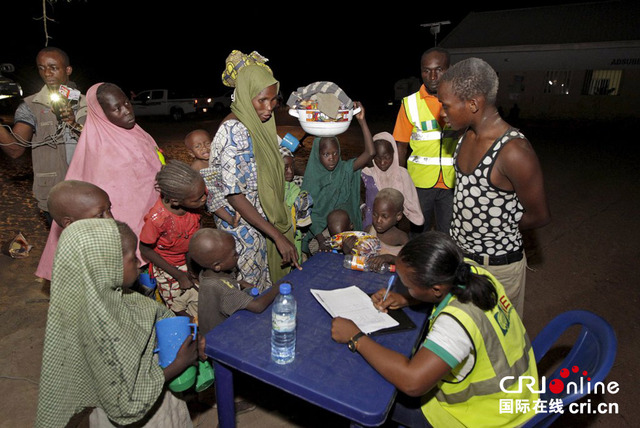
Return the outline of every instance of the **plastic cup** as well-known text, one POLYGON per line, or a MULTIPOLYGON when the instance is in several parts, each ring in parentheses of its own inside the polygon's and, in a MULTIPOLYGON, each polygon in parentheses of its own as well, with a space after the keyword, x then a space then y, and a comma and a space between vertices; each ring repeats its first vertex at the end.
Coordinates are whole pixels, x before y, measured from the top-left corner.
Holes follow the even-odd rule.
POLYGON ((196 381, 196 385, 195 390, 199 392, 203 391, 211 386, 215 382, 214 370, 209 361, 199 361, 198 369, 198 373, 196 381))
POLYGON ((300 144, 298 139, 288 132, 282 139, 280 145, 290 150, 292 153, 296 151, 299 145, 300 144))
MULTIPOLYGON (((181 316, 176 316, 160 320, 156 322, 156 332, 158 347, 153 351, 158 353, 159 362, 160 366, 164 368, 171 364, 175 359, 180 348, 188 336, 192 334, 191 327, 193 327, 193 339, 196 340, 197 326, 195 323, 191 323, 189 317, 181 316)), ((198 372, 195 366, 190 366, 181 374, 172 380, 168 385, 171 390, 175 392, 182 392, 194 385, 198 372)))
POLYGON ((156 279, 151 277, 149 273, 145 272, 140 274, 138 278, 139 288, 141 292, 145 295, 150 297, 154 294, 156 287, 156 279))
POLYGON ((185 316, 177 316, 166 318, 156 322, 156 331, 158 346, 154 352, 158 352, 160 366, 164 368, 173 362, 180 348, 188 336, 192 334, 191 327, 193 327, 193 340, 196 340, 197 326, 195 323, 190 323, 190 318, 185 316))
POLYGON ((182 392, 192 387, 196 381, 198 374, 198 369, 194 366, 190 366, 180 375, 175 378, 169 382, 168 386, 172 391, 177 392, 182 392))
POLYGON ((141 273, 138 279, 140 284, 146 288, 151 289, 155 289, 156 287, 156 279, 151 277, 149 273, 141 273))

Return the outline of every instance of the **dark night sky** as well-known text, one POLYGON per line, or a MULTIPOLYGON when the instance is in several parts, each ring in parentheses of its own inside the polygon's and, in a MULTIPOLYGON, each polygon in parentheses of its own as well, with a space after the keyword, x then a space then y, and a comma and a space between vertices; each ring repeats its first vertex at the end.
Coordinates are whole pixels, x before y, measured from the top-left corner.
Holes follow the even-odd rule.
MULTIPOLYGON (((126 89, 139 90, 152 87, 173 87, 208 95, 225 92, 220 77, 226 56, 233 48, 248 53, 255 50, 268 58, 285 98, 298 87, 320 80, 333 81, 343 88, 352 99, 363 101, 364 106, 382 104, 393 96, 393 83, 399 79, 419 75, 419 55, 434 44, 434 36, 420 24, 441 21, 451 21, 450 25, 443 26, 439 41, 471 11, 503 9, 504 2, 486 2, 473 8, 452 6, 453 2, 441 2, 441 6, 429 9, 426 5, 434 2, 394 2, 377 8, 372 2, 329 2, 337 7, 329 10, 323 2, 312 2, 316 7, 306 7, 303 11, 296 7, 255 8, 244 2, 179 1, 151 2, 144 0, 58 0, 48 7, 48 13, 56 22, 49 22, 50 46, 59 46, 69 53, 74 70, 72 78, 83 91, 98 81, 111 81, 126 89), (222 10, 224 4, 234 6, 243 13, 222 10)), ((8 0, 0 8, 0 41, 0 62, 12 62, 17 69, 13 76, 29 94, 42 86, 35 68, 35 55, 45 44, 43 23, 35 19, 42 15, 42 0, 8 0)), ((552 3, 548 1, 522 1, 512 7, 522 8, 552 3)))

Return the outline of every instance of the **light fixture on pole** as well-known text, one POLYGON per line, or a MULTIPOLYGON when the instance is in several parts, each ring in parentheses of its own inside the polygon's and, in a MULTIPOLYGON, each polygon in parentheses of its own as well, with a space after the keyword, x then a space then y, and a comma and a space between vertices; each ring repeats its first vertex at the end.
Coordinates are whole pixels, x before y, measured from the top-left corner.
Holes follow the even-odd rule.
POLYGON ((452 23, 449 21, 442 21, 438 22, 429 23, 423 24, 419 24, 423 27, 428 27, 430 28, 430 32, 434 35, 434 46, 437 45, 437 36, 439 33, 441 29, 441 25, 446 25, 452 23))

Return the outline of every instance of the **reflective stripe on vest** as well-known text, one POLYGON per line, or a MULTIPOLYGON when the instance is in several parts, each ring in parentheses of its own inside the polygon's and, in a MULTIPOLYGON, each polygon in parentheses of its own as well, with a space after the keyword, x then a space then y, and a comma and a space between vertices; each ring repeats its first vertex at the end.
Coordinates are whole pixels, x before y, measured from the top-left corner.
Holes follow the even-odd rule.
POLYGON ((408 120, 412 123, 413 129, 409 143, 413 152, 407 161, 407 169, 416 187, 423 188, 431 188, 437 184, 441 171, 445 185, 453 189, 455 181, 455 171, 452 160, 456 143, 448 129, 443 131, 430 109, 420 96, 420 91, 404 98, 403 103, 408 120))
MULTIPOLYGON (((500 399, 528 401, 533 408, 533 402, 538 399, 538 395, 523 387, 521 392, 515 392, 520 386, 520 376, 530 376, 538 380, 538 374, 532 347, 522 322, 508 299, 501 284, 486 270, 474 267, 474 271, 492 279, 498 295, 498 304, 491 311, 483 311, 471 303, 462 303, 454 297, 436 317, 444 313, 453 317, 463 326, 473 343, 475 360, 473 368, 463 379, 458 380, 455 375, 463 364, 453 369, 449 375, 439 382, 434 395, 422 406, 423 412, 433 426, 454 426, 458 424, 466 426, 511 426, 523 423, 535 414, 533 409, 528 412, 518 412, 510 414, 500 413, 500 399), (504 392, 502 388, 508 389, 513 392, 504 392)), ((534 389, 540 388, 536 382, 534 389)))
POLYGON ((422 165, 453 165, 453 158, 445 158, 441 159, 436 157, 424 157, 413 155, 411 155, 408 159, 409 162, 411 162, 422 165))
MULTIPOLYGON (((514 378, 504 381, 503 386, 508 388, 518 381, 518 376, 526 372, 529 367, 529 352, 531 349, 531 344, 527 335, 524 335, 524 344, 522 356, 510 365, 504 348, 496 332, 488 318, 480 311, 466 312, 479 328, 482 337, 494 372, 501 374, 500 379, 496 376, 491 378, 471 383, 468 388, 458 392, 447 393, 445 394, 441 388, 436 394, 438 400, 445 401, 450 404, 462 403, 477 395, 487 395, 497 393, 501 393, 500 384, 504 376, 511 376, 514 378)), ((458 312, 446 310, 456 307, 464 311, 462 304, 457 299, 450 303, 449 308, 443 310, 443 313, 458 312)))

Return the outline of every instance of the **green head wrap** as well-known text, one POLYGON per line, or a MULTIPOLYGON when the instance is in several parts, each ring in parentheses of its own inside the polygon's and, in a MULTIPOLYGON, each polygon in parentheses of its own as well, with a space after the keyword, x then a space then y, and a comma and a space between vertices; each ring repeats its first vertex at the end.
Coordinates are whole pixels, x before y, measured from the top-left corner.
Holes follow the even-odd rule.
MULTIPOLYGON (((272 117, 265 122, 261 121, 252 103, 253 98, 260 94, 264 89, 274 85, 279 89, 279 83, 274 77, 269 67, 257 64, 250 64, 238 69, 235 84, 235 96, 231 106, 231 110, 248 130, 252 141, 257 171, 258 193, 261 205, 269 221, 293 243, 294 233, 289 212, 285 203, 285 197, 284 164, 279 149, 275 119, 272 117)), ((287 273, 291 268, 282 268, 282 258, 273 241, 267 237, 267 245, 268 261, 271 279, 274 283, 287 273)))

